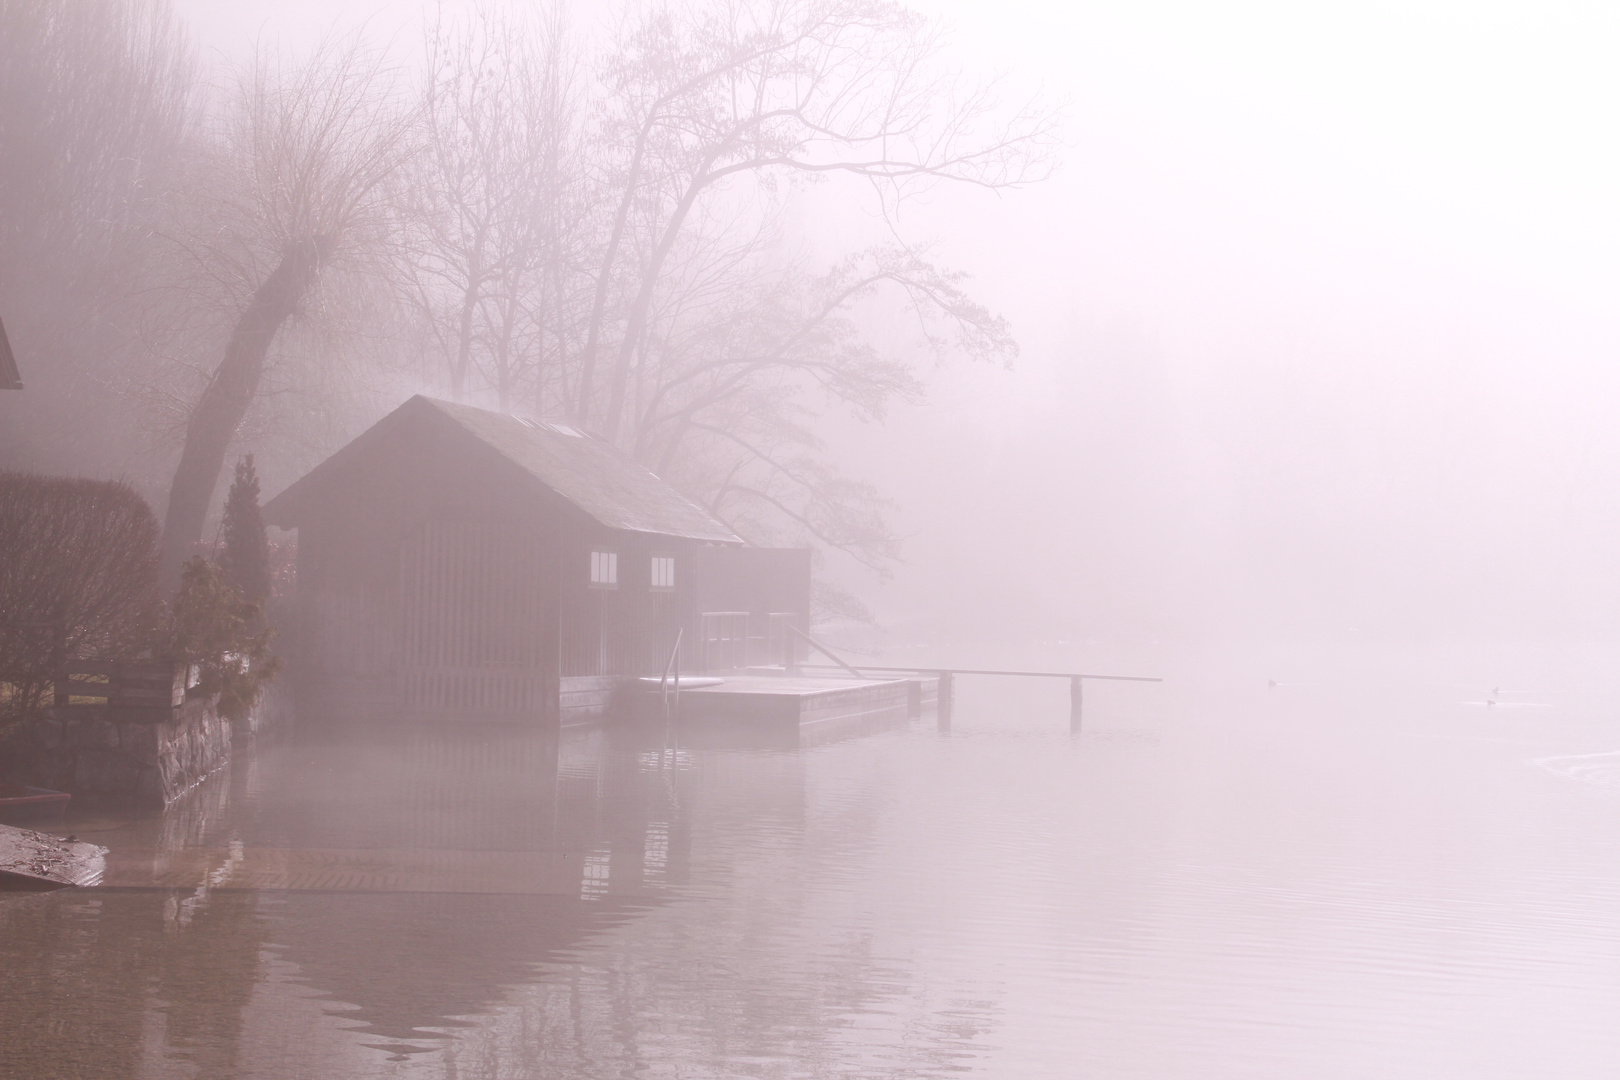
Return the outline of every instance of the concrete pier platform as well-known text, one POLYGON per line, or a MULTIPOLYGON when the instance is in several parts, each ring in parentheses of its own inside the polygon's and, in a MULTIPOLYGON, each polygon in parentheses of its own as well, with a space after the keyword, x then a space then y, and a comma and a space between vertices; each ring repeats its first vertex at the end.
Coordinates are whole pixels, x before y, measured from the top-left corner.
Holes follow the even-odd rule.
MULTIPOLYGON (((747 674, 726 676, 719 685, 681 690, 680 697, 681 720, 745 723, 763 726, 806 728, 858 719, 899 718, 918 715, 930 692, 937 693, 937 680, 926 678, 855 679, 792 675, 747 674)), ((646 696, 661 702, 656 691, 646 696)))

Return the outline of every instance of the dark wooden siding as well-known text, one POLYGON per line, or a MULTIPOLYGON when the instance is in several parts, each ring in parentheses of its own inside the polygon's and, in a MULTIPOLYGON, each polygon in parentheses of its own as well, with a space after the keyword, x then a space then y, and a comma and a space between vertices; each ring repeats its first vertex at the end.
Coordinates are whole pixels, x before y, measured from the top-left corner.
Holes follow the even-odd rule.
POLYGON ((545 715, 553 710, 556 696, 557 611, 552 583, 554 559, 541 539, 500 520, 429 520, 403 544, 400 563, 400 603, 397 699, 405 709, 488 715, 545 715))
POLYGON ((396 642, 398 538, 390 530, 373 528, 376 521, 362 514, 355 520, 333 516, 307 522, 299 531, 298 568, 298 678, 301 697, 368 710, 392 705, 396 642))

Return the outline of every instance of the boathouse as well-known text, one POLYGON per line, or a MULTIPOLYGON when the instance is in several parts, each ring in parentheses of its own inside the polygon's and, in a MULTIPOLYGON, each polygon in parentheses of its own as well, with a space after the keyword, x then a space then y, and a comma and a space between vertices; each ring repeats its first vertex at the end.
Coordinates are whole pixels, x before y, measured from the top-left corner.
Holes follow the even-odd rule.
POLYGON ((264 505, 267 523, 297 531, 297 578, 291 671, 303 711, 331 715, 522 717, 568 724, 604 714, 635 678, 664 672, 679 633, 683 671, 721 671, 781 661, 808 623, 810 552, 750 547, 721 522, 612 445, 568 426, 415 396, 264 505))

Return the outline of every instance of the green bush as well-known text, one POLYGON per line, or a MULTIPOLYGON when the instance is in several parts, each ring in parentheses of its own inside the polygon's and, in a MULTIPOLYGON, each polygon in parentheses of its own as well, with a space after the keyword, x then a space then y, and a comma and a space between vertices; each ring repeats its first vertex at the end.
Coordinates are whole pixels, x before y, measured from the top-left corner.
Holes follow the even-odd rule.
POLYGON ((198 666, 200 677, 196 688, 205 695, 218 695, 218 712, 229 720, 245 718, 261 696, 264 685, 278 673, 282 662, 269 651, 275 632, 264 625, 261 604, 245 598, 241 589, 228 581, 222 568, 196 555, 184 564, 179 589, 171 605, 171 628, 167 651, 173 659, 198 666))
POLYGON ((229 582, 239 588, 246 599, 262 603, 269 596, 271 583, 270 550, 259 502, 260 488, 253 457, 250 453, 236 464, 234 479, 226 499, 223 518, 223 548, 220 554, 219 564, 229 582))

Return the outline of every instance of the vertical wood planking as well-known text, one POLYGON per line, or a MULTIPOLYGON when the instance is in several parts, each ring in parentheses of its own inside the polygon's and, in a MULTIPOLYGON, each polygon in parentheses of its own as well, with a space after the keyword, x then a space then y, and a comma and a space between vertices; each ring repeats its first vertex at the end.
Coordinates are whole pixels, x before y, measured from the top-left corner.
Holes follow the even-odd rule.
POLYGON ((397 681, 402 706, 483 715, 549 714, 545 619, 553 616, 546 603, 545 554, 520 532, 492 521, 430 521, 404 545, 401 561, 401 658, 397 681))

